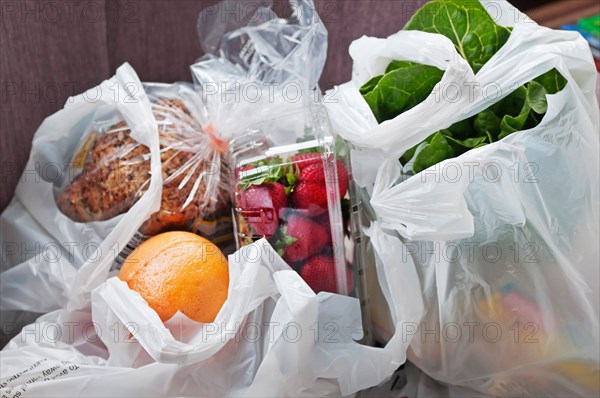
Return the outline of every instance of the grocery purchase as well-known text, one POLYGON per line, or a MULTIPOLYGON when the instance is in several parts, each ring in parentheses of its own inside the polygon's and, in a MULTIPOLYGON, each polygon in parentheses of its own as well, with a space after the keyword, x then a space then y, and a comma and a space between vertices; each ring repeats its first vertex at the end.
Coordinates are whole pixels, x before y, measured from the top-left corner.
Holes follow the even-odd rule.
MULTIPOLYGON (((527 15, 505 0, 430 0, 411 5, 401 0, 372 5, 368 22, 358 3, 293 0, 286 2, 226 0, 219 3, 111 3, 101 24, 132 18, 132 23, 106 30, 99 37, 128 33, 132 43, 144 22, 160 15, 165 29, 142 32, 143 63, 134 52, 119 59, 121 40, 110 39, 109 64, 96 82, 69 94, 35 129, 28 159, 0 217, 1 270, 0 277, 0 392, 2 397, 75 396, 234 396, 479 397, 600 396, 600 111, 597 94, 597 11, 594 5, 573 7, 567 19, 537 8, 527 15), (181 62, 170 54, 184 52, 185 38, 163 41, 169 31, 193 31, 195 53, 181 62), (553 29, 534 22, 536 12, 554 15, 553 29), (194 11, 173 23, 163 7, 194 11), (161 70, 167 62, 186 72, 179 80, 161 70), (358 30, 341 45, 339 31, 358 30), (159 46, 165 57, 150 55, 159 46)), ((533 3, 558 9, 562 0, 533 3)), ((21 9, 8 7, 7 18, 18 18, 21 9)), ((13 95, 2 77, 9 106, 13 95)), ((2 29, 20 29, 10 21, 2 29)))

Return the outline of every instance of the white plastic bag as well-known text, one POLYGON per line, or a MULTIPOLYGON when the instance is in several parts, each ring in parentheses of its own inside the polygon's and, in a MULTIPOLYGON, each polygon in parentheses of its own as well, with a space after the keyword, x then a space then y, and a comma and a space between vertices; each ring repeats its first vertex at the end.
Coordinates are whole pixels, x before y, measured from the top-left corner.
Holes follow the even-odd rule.
POLYGON ((354 62, 352 80, 337 87, 332 93, 326 106, 335 131, 344 138, 364 150, 371 150, 382 154, 396 153, 401 148, 410 148, 421 141, 420 136, 424 130, 434 132, 447 125, 447 121, 455 115, 455 110, 466 107, 475 98, 480 95, 480 90, 476 87, 473 73, 467 62, 459 56, 450 40, 443 36, 416 31, 401 31, 384 39, 363 36, 350 45, 349 52, 354 62), (441 79, 426 100, 391 120, 378 124, 371 110, 359 91, 360 87, 372 77, 382 74, 391 60, 405 60, 433 66, 445 71, 441 79), (471 95, 459 95, 471 91, 471 95))
POLYGON ((91 293, 91 308, 78 311, 60 310, 44 315, 36 323, 29 325, 3 350, 1 362, 2 374, 1 392, 8 395, 21 391, 32 396, 52 396, 70 394, 81 396, 115 395, 124 396, 145 396, 236 395, 250 384, 272 336, 268 321, 279 293, 272 276, 275 272, 289 268, 268 245, 262 243, 230 257, 230 276, 229 297, 213 324, 196 323, 179 314, 167 322, 165 327, 156 314, 138 294, 130 290, 125 283, 116 278, 110 278, 91 293), (257 337, 255 331, 267 332, 257 337), (162 361, 167 363, 155 362, 152 357, 162 361))
MULTIPOLYGON (((355 73, 353 81, 345 85, 354 91, 345 96, 342 87, 340 103, 327 105, 335 129, 358 147, 355 170, 364 171, 361 182, 372 193, 371 202, 378 219, 367 232, 375 250, 379 280, 391 311, 401 312, 413 307, 411 300, 393 301, 387 287, 420 286, 424 307, 422 320, 399 319, 400 326, 387 325, 387 336, 394 338, 400 333, 412 340, 407 357, 428 374, 441 381, 499 396, 592 396, 600 393, 599 284, 599 192, 598 143, 599 119, 598 105, 594 92, 596 74, 587 43, 576 33, 554 31, 536 25, 505 2, 493 1, 503 24, 515 25, 508 41, 474 78, 475 87, 499 87, 501 94, 493 103, 520 86, 555 67, 568 81, 567 87, 555 95, 548 96, 548 110, 539 126, 442 162, 401 182, 398 155, 438 130, 486 109, 491 103, 480 90, 468 104, 423 103, 376 128, 370 110, 358 92, 360 85, 381 70, 364 73, 378 58, 369 50, 355 51, 370 39, 363 38, 352 44, 355 73), (377 162, 376 152, 390 154, 381 164, 375 179, 366 162, 377 162), (412 125, 410 117, 419 112, 425 119, 412 125), (401 254, 387 256, 391 245, 397 246, 401 254), (379 140, 379 132, 385 129, 392 137, 379 140), (436 117, 443 108, 443 120, 436 117)), ((395 38, 413 32, 402 32, 385 40, 392 49, 395 38)), ((441 36, 430 34, 432 44, 444 42, 441 36)), ((410 53, 403 53, 408 59, 423 62, 410 53)))
POLYGON ((105 280, 115 257, 150 214, 159 208, 162 181, 156 120, 152 114, 149 100, 135 72, 128 64, 123 64, 114 77, 78 96, 70 98, 63 109, 45 120, 34 136, 31 154, 13 200, 2 216, 0 225, 3 245, 3 271, 0 284, 3 299, 0 310, 23 310, 42 313, 70 305, 75 309, 85 305, 89 292, 105 280), (64 174, 73 149, 79 144, 86 124, 97 114, 119 112, 131 128, 133 138, 150 149, 151 177, 147 190, 127 213, 105 221, 86 223, 75 223, 59 211, 55 199, 55 187, 70 176, 64 174))
MULTIPOLYGON (((415 241, 380 232, 392 228, 401 234, 405 232, 401 210, 393 223, 390 218, 375 224, 374 230, 403 246, 402 254, 385 265, 391 268, 400 261, 406 263, 397 271, 403 275, 386 272, 383 280, 398 287, 398 280, 409 283, 409 274, 402 272, 407 262, 415 264, 419 277, 411 282, 422 286, 425 314, 420 322, 402 322, 403 331, 414 337, 407 357, 435 379, 500 396, 589 396, 599 392, 598 294, 599 290, 598 249, 598 157, 597 128, 574 99, 573 86, 549 99, 550 108, 542 124, 534 129, 516 134, 499 143, 466 154, 455 160, 462 164, 471 163, 481 165, 474 169, 472 182, 455 185, 464 197, 473 220, 474 234, 465 237, 458 228, 456 236, 430 241, 424 236, 415 241), (493 168, 497 168, 498 175, 485 175, 493 168), (518 170, 518 182, 514 180, 514 170, 518 170)), ((427 201, 445 200, 434 179, 442 178, 444 163, 435 171, 421 173, 429 180, 421 183, 426 188, 414 196, 414 210, 426 214, 427 201)), ((384 198, 376 191, 373 201, 377 213, 383 206, 388 212, 396 206, 411 209, 406 203, 398 201, 408 187, 402 184, 387 186, 384 198)), ((382 238, 371 234, 374 243, 382 238)), ((467 168, 461 171, 467 179, 467 168)))
MULTIPOLYGON (((363 337, 359 301, 353 298, 327 293, 314 294, 298 274, 282 260, 264 239, 252 244, 229 256, 230 281, 228 298, 213 324, 201 324, 191 321, 180 314, 163 324, 143 300, 116 277, 109 279, 91 292, 92 307, 78 311, 58 310, 45 315, 23 329, 2 352, 0 390, 5 396, 55 396, 67 393, 79 396, 117 395, 122 396, 300 396, 345 396, 378 383, 391 375, 399 365, 392 350, 363 346, 354 341, 363 337)), ((402 354, 406 348, 400 340, 389 344, 402 354)))
POLYGON ((63 110, 47 119, 36 134, 30 159, 12 203, 1 216, 3 273, 1 280, 2 310, 12 310, 2 313, 2 329, 11 336, 24 325, 21 310, 43 313, 69 305, 76 308, 87 305, 81 297, 106 279, 111 266, 118 266, 136 245, 151 235, 175 228, 199 233, 232 253, 232 234, 231 209, 227 184, 228 170, 221 160, 222 149, 213 137, 202 128, 204 109, 200 98, 189 83, 162 84, 154 83, 141 84, 130 65, 124 65, 114 78, 67 102, 63 110), (155 213, 148 197, 158 198, 162 210, 155 213), (108 181, 118 187, 107 194, 102 190, 108 181), (153 152, 146 147, 156 138, 160 149, 153 152), (158 174, 153 168, 157 161, 160 168, 158 174), (144 198, 141 206, 135 203, 144 198), (142 139, 134 139, 142 133, 142 139))
MULTIPOLYGON (((41 308, 35 295, 30 298, 30 308, 47 310, 64 307, 44 315, 27 327, 3 349, 0 361, 0 391, 5 395, 57 396, 67 394, 81 396, 164 396, 215 395, 250 396, 349 395, 385 380, 404 362, 408 343, 399 336, 384 349, 364 346, 355 342, 362 337, 360 302, 354 298, 326 293, 315 295, 305 282, 276 253, 264 239, 245 247, 229 257, 230 282, 228 298, 213 324, 199 324, 178 313, 164 323, 139 295, 109 272, 113 256, 109 255, 94 263, 67 267, 70 289, 62 289, 66 282, 60 279, 60 289, 46 282, 61 300, 41 308)), ((245 70, 240 79, 262 84, 261 89, 278 82, 293 83, 298 73, 303 77, 298 84, 303 88, 318 78, 325 59, 325 29, 315 13, 312 1, 292 1, 297 10, 295 23, 288 24, 272 17, 266 8, 260 11, 269 15, 268 22, 244 29, 255 45, 255 56, 266 54, 257 65, 258 70, 245 70), (280 32, 281 43, 290 42, 281 49, 281 58, 265 56, 274 54, 269 47, 263 48, 269 35, 280 32), (258 74, 263 67, 271 67, 274 74, 262 80, 258 74), (314 58, 314 66, 306 68, 307 56, 314 58), (265 65, 262 61, 269 59, 275 63, 265 65)), ((212 114, 216 133, 236 134, 234 126, 243 125, 233 115, 225 112, 212 114), (231 120, 231 130, 223 129, 219 122, 231 120)), ((119 219, 130 223, 122 241, 126 243, 153 208, 149 207, 144 214, 137 214, 131 210, 119 219), (137 215, 136 224, 129 218, 137 215)), ((399 303, 415 294, 413 285, 404 290, 391 292, 399 303)), ((24 293, 15 292, 17 279, 7 285, 17 304, 24 293)), ((417 310, 409 309, 395 317, 413 319, 417 310)), ((289 109, 292 105, 281 94, 274 102, 289 109)), ((155 145, 159 148, 155 123, 152 132, 155 145)), ((159 189, 153 195, 155 210, 159 201, 159 189)), ((57 223, 48 219, 45 225, 51 229, 57 223)), ((251 115, 260 121, 266 112, 251 115)), ((206 69, 218 74, 223 69, 206 69)))

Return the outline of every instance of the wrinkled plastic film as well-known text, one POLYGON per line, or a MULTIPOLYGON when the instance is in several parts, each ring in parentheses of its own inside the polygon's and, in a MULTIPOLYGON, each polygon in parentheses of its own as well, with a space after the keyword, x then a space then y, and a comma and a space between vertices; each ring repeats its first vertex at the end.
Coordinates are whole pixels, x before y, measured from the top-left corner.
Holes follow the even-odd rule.
MULTIPOLYGON (((378 73, 390 59, 408 59, 435 65, 434 54, 413 52, 410 48, 420 40, 410 32, 401 32, 386 39, 360 38, 351 48, 355 71, 354 80, 341 87, 339 104, 326 104, 335 129, 359 148, 353 162, 362 185, 372 194, 371 202, 378 219, 367 232, 375 249, 379 281, 393 318, 386 328, 388 345, 396 340, 401 325, 413 335, 407 357, 434 379, 498 396, 596 396, 600 388, 597 382, 600 372, 598 330, 598 253, 596 241, 600 238, 598 184, 598 107, 593 85, 597 75, 586 43, 578 34, 549 30, 526 20, 506 2, 493 2, 505 16, 520 15, 503 21, 515 26, 508 41, 477 75, 461 75, 480 88, 497 83, 503 94, 491 102, 476 92, 472 102, 461 104, 434 103, 429 99, 394 119, 378 125, 357 90, 365 80, 378 73), (496 143, 475 149, 405 179, 401 175, 399 155, 431 134, 481 111, 518 87, 555 67, 569 82, 558 94, 547 96, 548 110, 538 127, 515 133, 496 143), (413 300, 399 300, 394 296, 402 286, 421 286, 413 300), (444 172, 458 166, 459 179, 452 179, 444 172), (376 179, 367 162, 380 162, 376 179), (387 253, 393 241, 399 250, 394 258, 387 253), (473 340, 463 338, 470 327, 475 327, 473 340), (447 333, 458 330, 463 336, 457 340, 447 333), (497 338, 489 332, 495 327, 503 334, 497 338), (423 304, 419 317, 417 302, 421 297, 423 304), (487 173, 493 167, 502 178, 487 173), (584 330, 573 325, 586 325, 584 330)), ((444 46, 445 39, 438 35, 428 35, 432 45, 444 46)))

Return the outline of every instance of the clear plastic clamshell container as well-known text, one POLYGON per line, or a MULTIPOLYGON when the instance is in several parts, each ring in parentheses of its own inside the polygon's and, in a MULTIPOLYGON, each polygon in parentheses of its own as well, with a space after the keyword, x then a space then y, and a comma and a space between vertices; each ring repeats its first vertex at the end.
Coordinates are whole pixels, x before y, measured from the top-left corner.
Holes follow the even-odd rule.
POLYGON ((315 292, 324 291, 364 298, 357 263, 352 252, 353 226, 350 215, 352 206, 349 196, 350 172, 344 158, 336 155, 336 142, 330 133, 329 122, 325 112, 320 106, 310 106, 264 121, 252 126, 245 135, 232 141, 229 146, 230 162, 232 169, 232 193, 236 243, 238 248, 265 237, 288 264, 295 269, 315 292))

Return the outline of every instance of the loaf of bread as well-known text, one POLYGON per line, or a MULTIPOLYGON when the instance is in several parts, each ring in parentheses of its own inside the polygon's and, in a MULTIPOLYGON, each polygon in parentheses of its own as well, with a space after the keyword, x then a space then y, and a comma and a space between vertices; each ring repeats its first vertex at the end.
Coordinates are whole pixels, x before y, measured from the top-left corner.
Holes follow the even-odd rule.
MULTIPOLYGON (((206 160, 208 138, 200 126, 190 114, 182 101, 175 99, 159 99, 153 105, 153 112, 158 123, 163 185, 161 208, 142 225, 140 232, 146 235, 152 235, 169 230, 189 230, 197 219, 213 220, 230 213, 230 200, 223 181, 218 180, 226 166, 220 162, 220 156, 210 156, 206 160)), ((150 185, 150 152, 148 148, 134 140, 125 122, 119 122, 102 131, 93 132, 92 144, 79 150, 85 150, 81 171, 57 195, 56 199, 60 211, 76 222, 86 222, 107 220, 125 212, 132 207, 150 185)))

